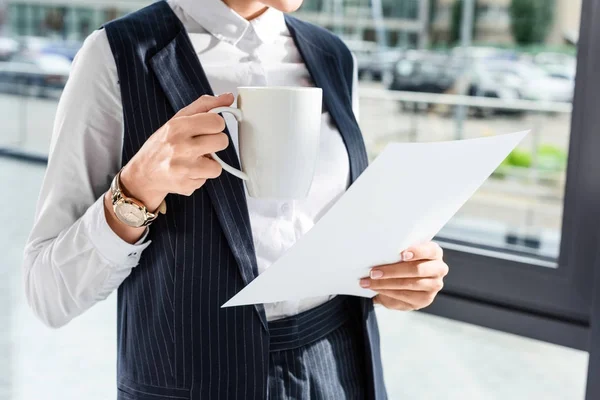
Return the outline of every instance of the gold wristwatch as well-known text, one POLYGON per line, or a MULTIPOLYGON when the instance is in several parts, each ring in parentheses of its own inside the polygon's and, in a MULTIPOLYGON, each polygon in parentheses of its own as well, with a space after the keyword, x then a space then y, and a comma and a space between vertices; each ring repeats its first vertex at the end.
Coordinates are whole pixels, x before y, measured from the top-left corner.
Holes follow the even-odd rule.
POLYGON ((155 212, 149 212, 145 205, 141 202, 124 194, 122 188, 120 178, 121 171, 119 171, 111 183, 111 197, 113 209, 117 218, 126 225, 137 228, 148 226, 157 218, 159 214, 166 214, 166 204, 164 200, 162 202, 155 212))

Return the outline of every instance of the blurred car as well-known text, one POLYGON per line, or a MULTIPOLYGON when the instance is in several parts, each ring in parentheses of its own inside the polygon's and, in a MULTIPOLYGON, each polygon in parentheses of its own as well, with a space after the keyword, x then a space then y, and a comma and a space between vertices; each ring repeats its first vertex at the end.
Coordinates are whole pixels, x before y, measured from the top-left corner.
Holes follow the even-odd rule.
POLYGON ((569 81, 573 83, 575 82, 576 69, 576 65, 547 65, 543 67, 550 77, 569 81))
MULTIPOLYGON (((506 76, 502 73, 489 68, 489 64, 484 62, 475 62, 466 73, 467 85, 468 86, 467 93, 470 96, 492 98, 508 101, 520 99, 521 95, 517 86, 512 82, 505 80, 506 76)), ((477 117, 490 117, 495 114, 522 114, 517 110, 511 110, 499 108, 481 107, 471 107, 477 117)))
POLYGON ((51 39, 46 37, 40 36, 22 36, 17 39, 19 43, 20 50, 19 52, 23 54, 35 54, 40 53, 42 49, 50 43, 51 43, 51 39))
POLYGON ((0 92, 14 94, 23 96, 44 97, 58 97, 65 85, 70 71, 71 65, 70 60, 62 56, 51 54, 30 55, 28 54, 17 54, 8 61, 0 62, 0 92))
POLYGON ((576 62, 576 58, 572 55, 562 53, 550 52, 541 52, 532 57, 532 62, 539 66, 552 65, 574 65, 576 62))
POLYGON ((383 81, 386 86, 391 80, 394 66, 402 54, 400 49, 386 48, 380 47, 374 42, 360 40, 344 39, 345 43, 357 59, 357 66, 358 78, 362 80, 368 80, 383 81))
MULTIPOLYGON (((422 51, 410 51, 397 62, 394 69, 392 81, 389 86, 390 90, 404 91, 437 94, 449 92, 454 86, 457 79, 461 71, 460 66, 453 63, 451 58, 444 54, 422 51)), ((402 109, 407 110, 428 108, 424 103, 417 106, 411 102, 401 102, 402 109)))
POLYGON ((453 59, 458 60, 463 60, 468 64, 479 61, 498 60, 517 60, 519 56, 514 50, 504 49, 494 47, 472 46, 467 48, 459 47, 453 48, 450 53, 453 59))
POLYGON ((518 91, 520 95, 519 97, 527 100, 542 101, 565 102, 571 102, 573 97, 574 87, 574 70, 572 75, 573 79, 567 79, 551 74, 546 70, 532 63, 520 61, 492 62, 486 64, 485 68, 491 73, 500 77, 502 85, 508 88, 512 88, 518 91))
POLYGON ((554 53, 547 52, 541 53, 532 58, 532 62, 546 71, 550 77, 566 80, 573 82, 575 81, 576 67, 577 62, 575 56, 559 53, 554 53))
POLYGON ((62 40, 60 41, 53 41, 46 44, 39 49, 39 52, 43 54, 53 54, 57 55, 62 56, 72 61, 77 53, 81 49, 82 43, 78 41, 72 41, 62 40))
POLYGON ((34 36, 24 36, 18 38, 20 53, 31 56, 42 54, 50 54, 62 56, 72 61, 82 45, 81 42, 73 40, 65 40, 34 36))
POLYGON ((384 83, 385 86, 389 85, 393 77, 393 70, 396 64, 401 57, 401 51, 394 49, 378 49, 372 53, 371 53, 358 79, 380 81, 384 83))
POLYGON ((393 79, 389 87, 392 90, 417 92, 432 93, 444 93, 451 87, 456 79, 456 75, 451 68, 448 68, 448 56, 434 53, 413 51, 408 53, 397 62, 394 69, 393 79))
POLYGON ((6 61, 11 57, 18 52, 19 48, 19 42, 13 39, 5 37, 0 37, 0 61, 6 61))

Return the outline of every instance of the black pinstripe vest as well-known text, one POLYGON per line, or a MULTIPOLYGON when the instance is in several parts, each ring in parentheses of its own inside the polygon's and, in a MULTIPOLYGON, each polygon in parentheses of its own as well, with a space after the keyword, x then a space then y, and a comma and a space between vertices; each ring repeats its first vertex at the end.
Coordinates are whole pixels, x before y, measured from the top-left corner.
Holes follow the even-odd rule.
MULTIPOLYGON (((265 399, 269 354, 269 338, 263 306, 236 307, 221 309, 221 305, 258 275, 246 201, 241 180, 224 173, 218 179, 212 180, 190 197, 170 195, 167 199, 168 213, 153 224, 148 238, 153 242, 143 253, 140 263, 118 290, 118 386, 120 399, 265 399)), ((161 1, 104 26, 117 66, 124 112, 123 164, 127 163, 149 136, 173 116, 175 112, 204 94, 212 94, 210 86, 183 26, 166 2, 161 1)), ((347 48, 338 38, 325 30, 288 16, 285 21, 316 85, 323 89, 324 103, 343 137, 349 156, 352 182, 366 167, 368 162, 362 137, 351 107, 353 61, 347 48)), ((364 323, 364 348, 368 365, 371 398, 386 398, 381 367, 378 330, 371 300, 354 298, 355 311, 364 323)), ((232 166, 240 166, 233 146, 218 154, 232 166)))

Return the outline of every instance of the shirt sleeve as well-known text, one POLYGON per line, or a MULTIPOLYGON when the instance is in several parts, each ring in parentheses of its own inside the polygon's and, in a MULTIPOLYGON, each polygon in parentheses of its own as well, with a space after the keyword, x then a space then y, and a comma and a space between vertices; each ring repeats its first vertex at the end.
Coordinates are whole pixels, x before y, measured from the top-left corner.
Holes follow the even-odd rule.
POLYGON ((58 105, 50 148, 49 159, 37 206, 34 224, 24 252, 24 282, 27 299, 35 314, 46 324, 53 327, 62 326, 97 302, 103 300, 120 285, 138 263, 142 252, 149 244, 142 239, 133 245, 124 241, 112 231, 106 220, 103 196, 121 165, 123 117, 116 67, 105 31, 100 29, 87 38, 73 63, 71 73, 58 105))

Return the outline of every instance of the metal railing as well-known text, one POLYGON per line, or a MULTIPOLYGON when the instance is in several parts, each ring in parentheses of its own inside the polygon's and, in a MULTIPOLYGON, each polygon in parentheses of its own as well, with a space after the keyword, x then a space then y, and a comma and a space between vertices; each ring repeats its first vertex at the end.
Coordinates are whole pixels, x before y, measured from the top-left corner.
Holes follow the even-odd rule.
POLYGON ((512 100, 506 100, 494 98, 448 94, 434 94, 417 92, 395 91, 383 89, 372 89, 369 88, 360 90, 360 99, 388 100, 393 101, 441 105, 461 105, 469 107, 498 109, 519 111, 549 113, 571 113, 573 104, 569 103, 546 101, 539 101, 518 99, 512 100))
MULTIPOLYGON (((526 112, 535 116, 533 126, 525 126, 522 130, 531 129, 532 164, 530 169, 511 169, 505 167, 506 173, 510 175, 527 176, 536 181, 541 178, 548 179, 563 179, 555 174, 539 170, 538 166, 537 151, 542 141, 542 127, 548 115, 557 114, 571 114, 573 104, 564 102, 539 101, 519 99, 511 100, 483 97, 449 94, 436 94, 416 92, 396 91, 381 89, 360 89, 360 100, 381 100, 397 102, 432 105, 463 106, 469 108, 487 109, 526 112)), ((415 111, 409 115, 412 119, 409 129, 409 141, 418 141, 418 115, 415 111)), ((455 132, 454 139, 462 138, 461 132, 455 132)), ((463 129, 461 124, 458 129, 463 129)))
MULTIPOLYGON (((536 148, 540 144, 543 124, 546 116, 550 114, 570 114, 573 106, 569 103, 564 103, 545 101, 537 101, 517 99, 508 101, 503 99, 447 94, 435 94, 414 92, 394 91, 382 89, 362 88, 359 94, 361 100, 372 100, 387 101, 429 105, 464 106, 468 108, 501 110, 526 112, 539 116, 535 121, 531 134, 533 138, 532 146, 536 148)), ((18 118, 18 139, 9 146, 4 146, 3 151, 6 152, 8 147, 12 151, 26 151, 21 146, 27 134, 27 119, 33 116, 24 110, 30 109, 27 103, 39 100, 35 97, 15 96, 15 105, 18 105, 18 110, 15 114, 15 118, 18 118)), ((416 141, 418 137, 418 113, 407 113, 412 120, 408 128, 410 129, 409 140, 416 141)), ((532 170, 536 170, 535 150, 534 157, 532 170)), ((455 138, 462 136, 457 132, 455 138)), ((41 155, 36 152, 36 156, 41 155)))

